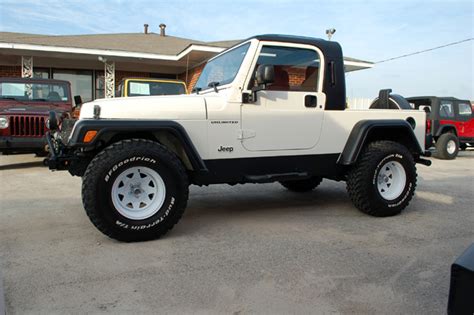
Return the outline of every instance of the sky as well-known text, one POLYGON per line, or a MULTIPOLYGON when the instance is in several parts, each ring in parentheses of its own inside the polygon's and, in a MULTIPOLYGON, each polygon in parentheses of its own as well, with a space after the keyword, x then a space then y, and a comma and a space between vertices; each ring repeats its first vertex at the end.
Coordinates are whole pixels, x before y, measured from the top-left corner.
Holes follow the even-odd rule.
MULTIPOLYGON (((410 0, 348 1, 336 0, 290 1, 286 0, 260 1, 206 1, 186 1, 104 0, 100 1, 0 0, 0 31, 60 35, 107 33, 124 33, 143 32, 143 24, 148 23, 152 32, 159 32, 158 24, 163 23, 167 25, 167 35, 207 41, 242 39, 258 34, 273 33, 299 35, 326 38, 325 29, 335 28, 336 32, 332 40, 338 41, 343 47, 344 55, 374 62, 474 37, 474 0, 410 0)), ((474 40, 464 43, 388 62, 377 64, 371 69, 347 73, 347 97, 374 98, 382 88, 392 88, 395 93, 407 96, 432 95, 474 99, 474 40)))

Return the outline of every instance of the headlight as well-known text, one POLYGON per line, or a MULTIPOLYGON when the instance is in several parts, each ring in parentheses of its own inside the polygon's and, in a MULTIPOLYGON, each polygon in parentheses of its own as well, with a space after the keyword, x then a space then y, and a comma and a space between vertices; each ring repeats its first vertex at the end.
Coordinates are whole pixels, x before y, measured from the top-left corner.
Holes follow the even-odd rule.
POLYGON ((0 116, 0 129, 4 129, 8 128, 9 124, 8 118, 5 116, 0 116))

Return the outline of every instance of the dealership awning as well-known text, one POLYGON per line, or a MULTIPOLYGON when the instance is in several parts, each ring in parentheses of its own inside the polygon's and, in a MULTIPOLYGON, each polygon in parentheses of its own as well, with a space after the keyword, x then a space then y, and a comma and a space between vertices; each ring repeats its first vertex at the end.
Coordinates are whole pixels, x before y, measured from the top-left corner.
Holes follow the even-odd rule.
MULTIPOLYGON (((96 62, 99 67, 101 63, 98 57, 116 62, 118 67, 122 70, 138 71, 142 70, 166 73, 181 73, 205 61, 239 42, 239 40, 212 42, 205 42, 171 36, 164 36, 154 33, 106 34, 55 36, 4 32, 0 32, 0 54, 4 58, 11 56, 35 56, 35 66, 39 66, 43 63, 47 64, 50 59, 55 59, 56 63, 62 59, 67 60, 67 65, 73 67, 78 66, 82 63, 96 62)), ((346 72, 372 68, 374 63, 349 57, 344 58, 346 72)))

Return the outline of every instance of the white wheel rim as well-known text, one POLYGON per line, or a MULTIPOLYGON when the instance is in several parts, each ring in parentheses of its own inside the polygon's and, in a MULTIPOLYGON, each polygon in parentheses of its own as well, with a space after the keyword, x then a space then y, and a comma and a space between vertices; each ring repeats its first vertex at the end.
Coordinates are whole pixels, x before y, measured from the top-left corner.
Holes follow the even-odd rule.
POLYGON ((157 172, 149 167, 132 167, 125 170, 116 178, 113 184, 111 194, 113 204, 119 213, 125 217, 134 220, 141 220, 149 218, 158 212, 165 201, 166 193, 166 187, 162 178, 157 172))
POLYGON ((402 193, 405 187, 406 183, 406 173, 404 168, 399 162, 395 161, 389 161, 381 167, 377 176, 377 188, 379 193, 384 199, 389 200, 393 200, 399 197, 402 193))
POLYGON ((454 140, 449 140, 447 143, 447 151, 449 154, 453 154, 455 152, 456 148, 456 144, 454 140))

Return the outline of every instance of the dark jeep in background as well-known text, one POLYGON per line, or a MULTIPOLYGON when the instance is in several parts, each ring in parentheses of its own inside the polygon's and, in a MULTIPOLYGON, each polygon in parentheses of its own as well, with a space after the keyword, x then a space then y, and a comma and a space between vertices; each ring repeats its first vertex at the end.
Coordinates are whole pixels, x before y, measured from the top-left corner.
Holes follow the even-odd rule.
POLYGON ((66 81, 46 79, 18 78, 0 78, 0 153, 5 154, 28 153, 35 153, 39 155, 47 154, 46 141, 44 136, 47 130, 46 123, 50 110, 56 112, 58 116, 65 118, 70 118, 73 107, 71 92, 70 83, 66 81))
POLYGON ((429 113, 427 119, 427 133, 432 136, 436 150, 436 157, 443 159, 453 159, 457 156, 459 149, 464 149, 469 145, 474 145, 474 119, 472 106, 469 100, 462 100, 452 97, 419 96, 407 98, 407 100, 415 109, 424 109, 429 113))

